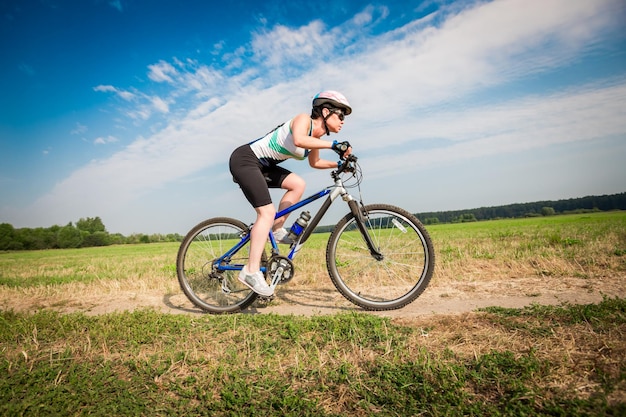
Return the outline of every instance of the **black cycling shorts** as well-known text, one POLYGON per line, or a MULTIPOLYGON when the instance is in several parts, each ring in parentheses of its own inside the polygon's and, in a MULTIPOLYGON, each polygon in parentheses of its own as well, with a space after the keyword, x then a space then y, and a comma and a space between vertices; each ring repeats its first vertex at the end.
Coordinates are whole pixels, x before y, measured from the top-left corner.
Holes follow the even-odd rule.
POLYGON ((229 163, 229 168, 235 182, 238 183, 246 198, 254 208, 264 206, 272 203, 269 188, 281 188, 284 179, 292 172, 277 165, 264 166, 252 151, 248 143, 237 148, 231 155, 229 163))

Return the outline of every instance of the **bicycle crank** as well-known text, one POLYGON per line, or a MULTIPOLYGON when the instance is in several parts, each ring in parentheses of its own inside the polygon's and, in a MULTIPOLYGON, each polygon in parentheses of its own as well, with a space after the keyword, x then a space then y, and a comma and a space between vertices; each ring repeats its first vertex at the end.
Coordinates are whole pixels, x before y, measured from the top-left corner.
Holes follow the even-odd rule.
POLYGON ((289 258, 282 256, 278 255, 274 255, 268 260, 267 265, 267 272, 271 280, 271 285, 278 284, 283 284, 289 282, 293 277, 294 272, 295 268, 292 262, 289 258))

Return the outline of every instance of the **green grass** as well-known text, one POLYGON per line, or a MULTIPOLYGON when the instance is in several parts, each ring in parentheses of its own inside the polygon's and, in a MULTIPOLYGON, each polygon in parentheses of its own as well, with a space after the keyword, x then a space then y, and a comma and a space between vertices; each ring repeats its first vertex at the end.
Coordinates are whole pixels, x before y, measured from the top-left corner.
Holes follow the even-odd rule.
MULTIPOLYGON (((625 415, 626 371, 624 335, 626 328, 626 300, 609 298, 600 304, 587 306, 536 307, 520 310, 493 310, 477 315, 468 328, 454 327, 467 338, 478 328, 505 339, 510 332, 520 330, 503 319, 525 319, 553 327, 552 332, 527 332, 525 348, 485 349, 473 346, 473 353, 453 349, 444 341, 425 344, 423 327, 394 324, 387 319, 365 314, 344 314, 308 318, 291 316, 261 315, 202 316, 168 315, 146 310, 89 317, 81 313, 63 315, 45 310, 32 315, 3 312, 0 316, 0 341, 4 358, 0 363, 0 415, 314 415, 492 415, 496 416, 541 415, 625 415), (595 354, 592 361, 569 361, 564 354, 539 347, 547 341, 562 343, 562 334, 574 334, 586 354, 595 354), (564 371, 574 380, 574 384, 556 384, 564 371), (580 381, 594 388, 581 394, 580 381), (586 345, 587 335, 595 338, 596 344, 586 345), (588 322, 594 322, 594 329, 584 329, 588 322), (605 351, 597 353, 603 342, 605 351)), ((450 322, 433 322, 426 333, 433 338, 450 330, 450 322)))
MULTIPOLYGON (((503 275, 592 277, 626 272, 626 211, 596 213, 438 225, 431 225, 427 228, 434 242, 436 255, 436 281, 467 279, 475 270, 482 274, 489 273, 503 275)), ((97 281, 155 279, 170 280, 175 274, 175 266, 178 243, 160 243, 156 244, 126 245, 78 249, 13 252, 0 252, 0 285, 17 288, 62 285, 73 282, 88 284, 97 281)), ((312 235, 295 260, 298 276, 307 278, 294 280, 294 284, 302 283, 309 287, 319 281, 328 279, 325 270, 325 251, 328 233, 312 235)))
POLYGON ((548 335, 554 332, 554 329, 562 326, 585 325, 596 333, 603 333, 611 331, 616 325, 626 323, 626 304, 620 299, 607 299, 600 305, 589 304, 583 305, 548 306, 534 305, 520 309, 513 309, 498 307, 489 307, 480 310, 492 313, 499 316, 498 323, 510 331, 519 331, 542 335, 548 335))
POLYGON ((572 276, 589 277, 610 273, 626 271, 626 212, 617 211, 588 214, 566 215, 521 219, 510 219, 468 223, 433 225, 427 227, 435 243, 438 265, 452 277, 466 272, 474 264, 483 267, 487 265, 497 273, 507 273, 511 271, 528 275, 543 276, 572 276))
POLYGON ((113 280, 141 278, 146 276, 164 273, 175 276, 175 266, 178 243, 160 243, 154 244, 120 245, 103 247, 74 249, 10 252, 0 252, 0 284, 9 287, 29 287, 59 285, 75 282, 87 284, 97 280, 113 280))

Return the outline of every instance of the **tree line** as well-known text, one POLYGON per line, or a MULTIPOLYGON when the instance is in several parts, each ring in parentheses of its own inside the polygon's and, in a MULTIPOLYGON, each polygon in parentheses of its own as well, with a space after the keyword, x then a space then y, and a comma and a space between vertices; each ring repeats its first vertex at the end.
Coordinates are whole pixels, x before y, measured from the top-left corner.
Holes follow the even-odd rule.
POLYGON ((418 213, 416 215, 424 224, 453 223, 510 218, 520 218, 525 217, 548 216, 558 214, 567 214, 599 211, 626 210, 626 192, 616 194, 567 199, 551 201, 541 201, 529 203, 522 203, 462 210, 418 213))
MULTIPOLYGON (((455 223, 470 222, 508 218, 516 218, 548 216, 559 214, 569 214, 600 211, 626 210, 626 192, 617 194, 585 197, 551 201, 543 201, 495 206, 461 210, 413 213, 423 224, 455 223)), ((315 232, 331 232, 335 225, 324 225, 316 228, 315 232)))
MULTIPOLYGON (((46 228, 14 228, 11 224, 5 223, 0 224, 0 251, 74 248, 143 243, 170 242, 181 242, 184 236, 177 234, 134 234, 127 236, 118 233, 112 234, 108 233, 104 224, 100 217, 79 219, 75 224, 71 222, 64 226, 57 225, 46 228)), ((506 218, 515 218, 599 211, 626 210, 626 192, 617 194, 586 197, 552 201, 542 201, 463 210, 415 213, 416 217, 426 224, 470 222, 506 218)), ((318 226, 314 232, 330 232, 334 225, 318 226)))
POLYGON ((0 250, 30 250, 53 249, 75 248, 105 246, 116 244, 126 244, 168 242, 182 242, 182 236, 178 234, 153 234, 149 235, 141 234, 134 234, 127 236, 118 233, 112 234, 108 233, 104 224, 100 217, 88 218, 79 219, 75 224, 71 222, 64 226, 55 225, 50 227, 26 228, 15 229, 11 224, 5 223, 0 224, 0 250))

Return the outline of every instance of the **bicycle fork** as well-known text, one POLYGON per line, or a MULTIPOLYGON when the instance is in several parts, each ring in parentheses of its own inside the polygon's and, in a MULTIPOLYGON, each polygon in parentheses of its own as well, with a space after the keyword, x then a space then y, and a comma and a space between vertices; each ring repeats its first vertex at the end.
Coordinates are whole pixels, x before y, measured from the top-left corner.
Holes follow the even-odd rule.
POLYGON ((300 237, 292 247, 288 258, 291 260, 310 236, 335 199, 340 196, 347 202, 349 208, 355 219, 358 228, 373 258, 379 261, 384 260, 384 255, 379 251, 368 232, 366 225, 366 219, 359 203, 354 197, 349 194, 343 186, 340 180, 336 180, 336 188, 331 191, 328 188, 324 193, 320 193, 316 198, 322 197, 323 195, 330 194, 324 202, 315 216, 310 220, 308 225, 302 233, 300 237))
POLYGON ((366 220, 360 208, 360 204, 354 199, 350 197, 348 201, 348 205, 355 219, 355 221, 360 232, 365 241, 370 253, 375 260, 381 261, 384 259, 384 255, 377 249, 367 229, 366 224, 366 220))

